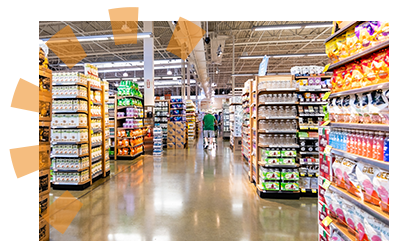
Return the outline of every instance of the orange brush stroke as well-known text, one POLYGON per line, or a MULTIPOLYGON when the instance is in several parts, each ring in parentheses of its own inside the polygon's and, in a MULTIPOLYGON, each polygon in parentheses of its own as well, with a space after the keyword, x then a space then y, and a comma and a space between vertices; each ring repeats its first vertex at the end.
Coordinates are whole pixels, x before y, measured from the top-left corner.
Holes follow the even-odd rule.
POLYGON ((115 45, 130 44, 137 44, 138 17, 138 13, 139 7, 126 7, 128 8, 123 8, 109 9, 110 20, 113 32, 114 40, 115 45))
POLYGON ((14 94, 11 105, 11 107, 26 110, 35 112, 39 112, 39 107, 37 103, 38 103, 39 99, 39 87, 29 82, 22 79, 20 79, 16 88, 14 94))
POLYGON ((10 149, 10 153, 14 170, 16 174, 17 178, 19 178, 39 170, 39 157, 38 150, 39 152, 39 147, 37 144, 36 146, 32 146, 12 149, 10 149))

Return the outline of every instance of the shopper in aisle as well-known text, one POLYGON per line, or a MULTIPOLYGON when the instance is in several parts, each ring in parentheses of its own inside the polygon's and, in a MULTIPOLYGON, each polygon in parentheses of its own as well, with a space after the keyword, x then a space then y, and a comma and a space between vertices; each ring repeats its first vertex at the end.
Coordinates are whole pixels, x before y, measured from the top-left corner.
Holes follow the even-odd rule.
POLYGON ((213 116, 209 110, 205 116, 204 115, 203 122, 204 140, 205 144, 204 148, 207 149, 210 145, 210 150, 212 147, 213 143, 213 139, 215 135, 215 126, 217 125, 217 121, 214 115, 213 116))

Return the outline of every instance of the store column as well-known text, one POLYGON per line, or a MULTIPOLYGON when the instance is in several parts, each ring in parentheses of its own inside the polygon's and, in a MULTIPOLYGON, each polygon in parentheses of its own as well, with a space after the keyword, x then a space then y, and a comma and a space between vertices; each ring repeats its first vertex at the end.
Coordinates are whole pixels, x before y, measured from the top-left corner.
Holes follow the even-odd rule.
MULTIPOLYGON (((146 107, 150 106, 154 106, 154 42, 153 37, 149 38, 145 38, 144 41, 144 106, 146 107)), ((153 28, 153 21, 144 21, 144 32, 150 32, 154 35, 153 28)))
POLYGON ((181 89, 181 94, 182 100, 185 100, 185 60, 182 59, 181 62, 181 84, 182 82, 181 89))
POLYGON ((187 63, 187 99, 190 100, 190 88, 191 90, 190 81, 190 76, 189 63, 187 63))

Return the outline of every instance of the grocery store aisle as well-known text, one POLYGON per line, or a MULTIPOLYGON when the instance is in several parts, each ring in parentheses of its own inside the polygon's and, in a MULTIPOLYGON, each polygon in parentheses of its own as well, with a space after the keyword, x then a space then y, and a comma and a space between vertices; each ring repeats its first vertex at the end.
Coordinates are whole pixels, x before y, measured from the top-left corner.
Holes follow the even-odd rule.
MULTIPOLYGON (((262 200, 256 194, 254 185, 249 183, 243 167, 242 158, 239 151, 232 153, 228 142, 219 137, 217 150, 203 150, 201 141, 197 144, 197 148, 190 148, 186 150, 168 150, 160 160, 151 156, 143 156, 133 161, 119 161, 115 163, 113 176, 101 180, 88 190, 70 192, 76 197, 80 197, 83 206, 65 233, 61 234, 51 227, 50 240, 191 240, 195 241, 206 240, 318 240, 317 198, 303 198, 299 200, 262 200)), ((62 191, 52 191, 52 200, 64 192, 62 191)))

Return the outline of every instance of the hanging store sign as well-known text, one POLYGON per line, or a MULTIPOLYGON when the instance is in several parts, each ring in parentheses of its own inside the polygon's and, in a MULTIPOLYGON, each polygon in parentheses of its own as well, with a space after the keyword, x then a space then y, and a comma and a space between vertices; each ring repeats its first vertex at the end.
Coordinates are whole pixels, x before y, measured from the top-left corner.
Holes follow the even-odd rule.
POLYGON ((259 66, 259 70, 258 75, 261 76, 265 76, 267 73, 267 68, 269 59, 270 58, 265 55, 262 61, 259 66))

